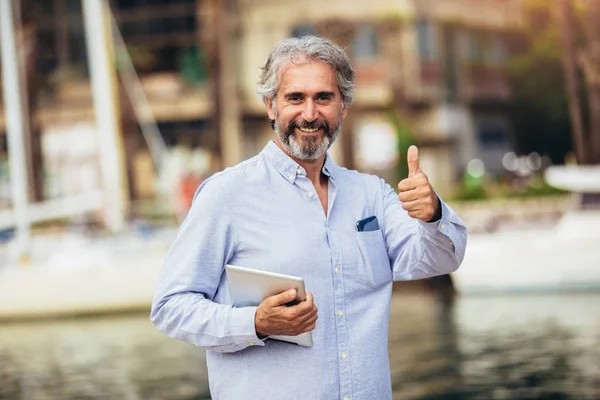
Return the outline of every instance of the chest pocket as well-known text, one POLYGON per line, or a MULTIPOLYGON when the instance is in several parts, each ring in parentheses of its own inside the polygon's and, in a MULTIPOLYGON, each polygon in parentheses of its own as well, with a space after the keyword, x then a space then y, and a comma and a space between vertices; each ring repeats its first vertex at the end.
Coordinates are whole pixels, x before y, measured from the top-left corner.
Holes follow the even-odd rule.
POLYGON ((367 286, 375 288, 391 281, 392 275, 389 259, 383 236, 380 229, 375 231, 360 232, 354 231, 354 240, 358 254, 358 258, 356 268, 356 280, 367 286))

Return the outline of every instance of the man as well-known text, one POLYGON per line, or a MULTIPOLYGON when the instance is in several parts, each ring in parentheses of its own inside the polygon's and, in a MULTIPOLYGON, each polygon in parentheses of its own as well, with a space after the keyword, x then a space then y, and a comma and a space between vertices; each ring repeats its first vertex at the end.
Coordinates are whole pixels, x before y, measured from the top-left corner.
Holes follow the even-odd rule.
POLYGON ((399 196, 382 179, 338 167, 325 152, 335 140, 354 96, 354 69, 345 51, 326 39, 311 36, 281 41, 271 52, 262 70, 258 92, 263 98, 277 137, 259 155, 206 180, 198 189, 192 208, 168 254, 159 282, 150 317, 159 330, 170 336, 206 348, 211 393, 214 399, 391 399, 387 337, 392 281, 423 278, 453 272, 463 260, 466 243, 466 229, 458 217, 433 191, 420 167, 416 146, 407 152, 411 175, 399 183, 399 196), (294 306, 285 306, 296 296, 293 290, 268 298, 256 307, 232 308, 224 266, 230 264, 304 277, 308 299, 294 306), (295 335, 312 330, 313 348, 268 339, 268 335, 295 335), (377 218, 364 229, 358 229, 357 222, 373 216, 377 218))

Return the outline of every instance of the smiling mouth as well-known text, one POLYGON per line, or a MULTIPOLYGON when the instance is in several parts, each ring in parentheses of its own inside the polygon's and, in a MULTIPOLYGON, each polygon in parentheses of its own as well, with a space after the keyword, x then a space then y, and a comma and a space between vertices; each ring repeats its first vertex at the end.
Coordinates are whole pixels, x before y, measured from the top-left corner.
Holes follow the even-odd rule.
POLYGON ((304 133, 313 133, 319 130, 320 129, 319 127, 313 128, 304 128, 298 127, 299 130, 304 133))

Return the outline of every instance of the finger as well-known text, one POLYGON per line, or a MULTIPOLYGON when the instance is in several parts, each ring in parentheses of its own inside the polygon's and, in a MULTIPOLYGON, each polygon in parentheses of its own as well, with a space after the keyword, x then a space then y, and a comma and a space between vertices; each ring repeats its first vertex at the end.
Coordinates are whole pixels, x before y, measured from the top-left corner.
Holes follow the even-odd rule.
POLYGON ((292 301, 296 298, 296 293, 297 293, 296 289, 291 289, 286 291, 268 298, 266 300, 269 306, 274 307, 281 306, 288 303, 292 301))
POLYGON ((303 333, 313 331, 316 327, 316 321, 314 321, 312 322, 302 326, 300 329, 300 333, 303 333))
POLYGON ((312 293, 307 290, 306 291, 306 299, 304 301, 305 303, 311 305, 311 307, 314 303, 314 299, 312 293))
POLYGON ((309 320, 307 320, 302 326, 304 327, 304 331, 310 331, 314 329, 318 320, 319 319, 315 316, 316 317, 309 320))
POLYGON ((295 318, 306 315, 312 312, 316 312, 317 311, 317 307, 313 304, 308 303, 304 301, 296 305, 289 307, 288 307, 290 314, 291 317, 295 318))
POLYGON ((409 212, 408 213, 409 216, 415 219, 419 219, 425 222, 426 222, 430 221, 433 217, 434 213, 430 210, 426 209, 422 209, 418 210, 409 212))
POLYGON ((404 192, 400 192, 398 195, 399 200, 404 203, 418 200, 421 197, 419 192, 416 188, 412 190, 404 192))
POLYGON ((296 305, 298 309, 303 311, 306 310, 310 310, 313 306, 314 308, 314 299, 312 294, 308 291, 306 291, 306 299, 296 305))
POLYGON ((302 327, 310 326, 311 325, 315 324, 318 319, 318 315, 316 314, 312 315, 310 315, 310 317, 303 318, 302 320, 296 321, 296 326, 301 328, 302 327))
POLYGON ((398 183, 398 188, 400 192, 408 191, 417 188, 419 183, 417 179, 410 177, 400 181, 399 185, 398 183))
POLYGON ((408 214, 411 218, 416 219, 420 219, 420 215, 421 211, 419 210, 415 211, 412 211, 408 212, 408 214))
POLYGON ((421 186, 412 190, 401 192, 399 192, 398 197, 402 202, 408 202, 418 200, 422 201, 425 204, 432 204, 431 199, 432 201, 432 192, 429 186, 421 186))
POLYGON ((413 146, 410 146, 407 152, 408 174, 409 177, 416 175, 419 171, 419 158, 418 149, 416 146, 412 145, 413 146))
POLYGON ((416 175, 403 179, 398 185, 399 191, 405 191, 429 185, 428 177, 420 170, 416 175))
POLYGON ((318 312, 315 307, 315 309, 310 310, 306 313, 302 315, 299 315, 295 316, 294 321, 299 325, 305 323, 310 320, 315 319, 318 317, 318 312))
POLYGON ((402 208, 408 212, 410 212, 409 213, 418 211, 423 209, 423 206, 420 201, 416 201, 403 202, 402 204, 402 208))

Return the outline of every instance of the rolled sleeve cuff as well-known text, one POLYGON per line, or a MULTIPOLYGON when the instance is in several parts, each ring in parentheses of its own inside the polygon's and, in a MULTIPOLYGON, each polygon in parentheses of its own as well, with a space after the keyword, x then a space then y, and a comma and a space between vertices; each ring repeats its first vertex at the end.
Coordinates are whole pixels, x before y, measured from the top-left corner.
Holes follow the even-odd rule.
POLYGON ((447 243, 447 245, 451 247, 453 252, 455 249, 453 241, 455 227, 452 221, 454 220, 455 213, 440 197, 441 212, 442 210, 441 217, 438 221, 432 222, 426 222, 419 220, 420 225, 428 236, 435 238, 444 238, 447 243))
POLYGON ((259 339, 256 333, 255 322, 255 316, 257 307, 241 307, 241 308, 232 308, 232 321, 234 321, 232 335, 234 342, 238 345, 243 347, 254 346, 265 346, 264 340, 259 339))

